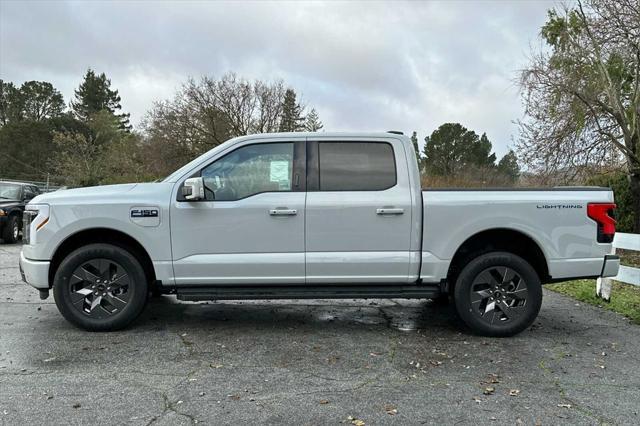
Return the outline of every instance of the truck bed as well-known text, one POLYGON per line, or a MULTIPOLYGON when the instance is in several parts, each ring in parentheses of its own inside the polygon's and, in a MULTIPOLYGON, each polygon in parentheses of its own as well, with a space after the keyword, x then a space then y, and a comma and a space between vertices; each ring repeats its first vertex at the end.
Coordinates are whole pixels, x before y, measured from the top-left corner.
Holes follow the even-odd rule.
POLYGON ((468 239, 482 232, 500 229, 509 230, 522 234, 537 244, 546 259, 550 278, 557 279, 579 276, 598 276, 602 272, 603 258, 610 250, 610 244, 599 244, 596 240, 597 224, 587 216, 587 204, 591 202, 613 202, 613 193, 609 188, 593 187, 557 187, 553 188, 458 188, 454 189, 442 188, 422 190, 423 207, 422 270, 429 272, 420 276, 424 281, 435 281, 446 277, 446 270, 457 249, 468 239))

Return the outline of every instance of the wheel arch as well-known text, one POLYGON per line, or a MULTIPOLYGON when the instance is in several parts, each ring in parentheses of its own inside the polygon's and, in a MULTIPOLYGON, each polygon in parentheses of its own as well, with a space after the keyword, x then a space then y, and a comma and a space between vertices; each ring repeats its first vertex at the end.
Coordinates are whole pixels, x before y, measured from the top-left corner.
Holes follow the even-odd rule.
POLYGON ((493 228, 478 232, 465 240, 458 248, 455 253, 450 264, 447 275, 447 281, 452 288, 459 273, 471 259, 483 254, 494 251, 505 251, 519 256, 531 264, 538 275, 542 283, 549 282, 550 278, 547 260, 539 244, 530 236, 521 231, 508 228, 493 228))
MULTIPOLYGON (((10 218, 11 217, 18 217, 19 220, 22 215, 23 215, 23 211, 19 208, 15 208, 9 211, 7 216, 10 218)), ((20 222, 19 224, 21 225, 20 222)))
POLYGON ((129 251, 140 263, 143 268, 145 275, 150 286, 155 285, 156 277, 155 270, 151 259, 147 251, 142 244, 130 235, 118 230, 107 228, 92 228, 82 230, 70 235, 57 246, 51 261, 49 271, 49 287, 51 288, 53 283, 54 277, 57 270, 64 258, 73 251, 83 246, 94 243, 105 243, 114 245, 129 251))

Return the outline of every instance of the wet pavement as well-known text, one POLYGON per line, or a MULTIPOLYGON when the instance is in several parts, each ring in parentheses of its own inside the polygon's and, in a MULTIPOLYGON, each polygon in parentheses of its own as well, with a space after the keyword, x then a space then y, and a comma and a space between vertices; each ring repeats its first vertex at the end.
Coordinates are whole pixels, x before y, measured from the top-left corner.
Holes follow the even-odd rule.
POLYGON ((448 308, 425 301, 385 300, 223 302, 219 303, 179 303, 171 296, 153 299, 142 316, 128 331, 109 333, 88 333, 74 328, 59 315, 52 298, 40 302, 37 292, 21 282, 17 264, 19 245, 0 245, 0 425, 27 424, 244 424, 358 424, 358 419, 368 424, 640 424, 640 329, 620 316, 547 291, 540 316, 533 327, 515 338, 495 339, 474 336, 463 330, 448 308))

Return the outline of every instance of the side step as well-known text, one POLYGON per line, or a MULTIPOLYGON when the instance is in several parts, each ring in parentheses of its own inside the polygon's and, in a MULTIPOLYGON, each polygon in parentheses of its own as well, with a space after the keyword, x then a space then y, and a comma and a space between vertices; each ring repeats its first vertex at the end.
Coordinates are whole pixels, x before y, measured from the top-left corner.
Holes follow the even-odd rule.
POLYGON ((357 286, 327 285, 299 285, 279 286, 261 285, 259 286, 221 286, 177 287, 175 291, 179 300, 190 301, 219 300, 278 299, 337 299, 400 298, 411 299, 434 298, 441 294, 440 285, 412 285, 408 286, 396 285, 361 285, 357 286))

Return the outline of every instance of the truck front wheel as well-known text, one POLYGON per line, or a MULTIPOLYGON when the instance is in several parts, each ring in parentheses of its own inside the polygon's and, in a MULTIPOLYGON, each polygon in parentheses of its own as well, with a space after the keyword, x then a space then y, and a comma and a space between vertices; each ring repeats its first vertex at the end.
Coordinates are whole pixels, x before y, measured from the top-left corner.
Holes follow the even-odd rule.
POLYGON ((475 332, 482 335, 494 337, 502 337, 515 335, 530 326, 538 315, 542 300, 542 292, 541 283, 537 273, 529 263, 519 256, 505 252, 492 252, 477 257, 470 261, 458 275, 454 290, 454 298, 457 314, 475 332))
POLYGON ((124 248, 109 244, 91 244, 72 251, 61 263, 55 274, 53 289, 56 305, 64 317, 73 324, 88 331, 110 331, 124 328, 137 318, 146 305, 148 293, 148 283, 143 269, 138 260, 124 248))
POLYGON ((4 229, 2 237, 5 243, 16 243, 19 238, 19 223, 18 216, 14 215, 9 217, 4 229))

